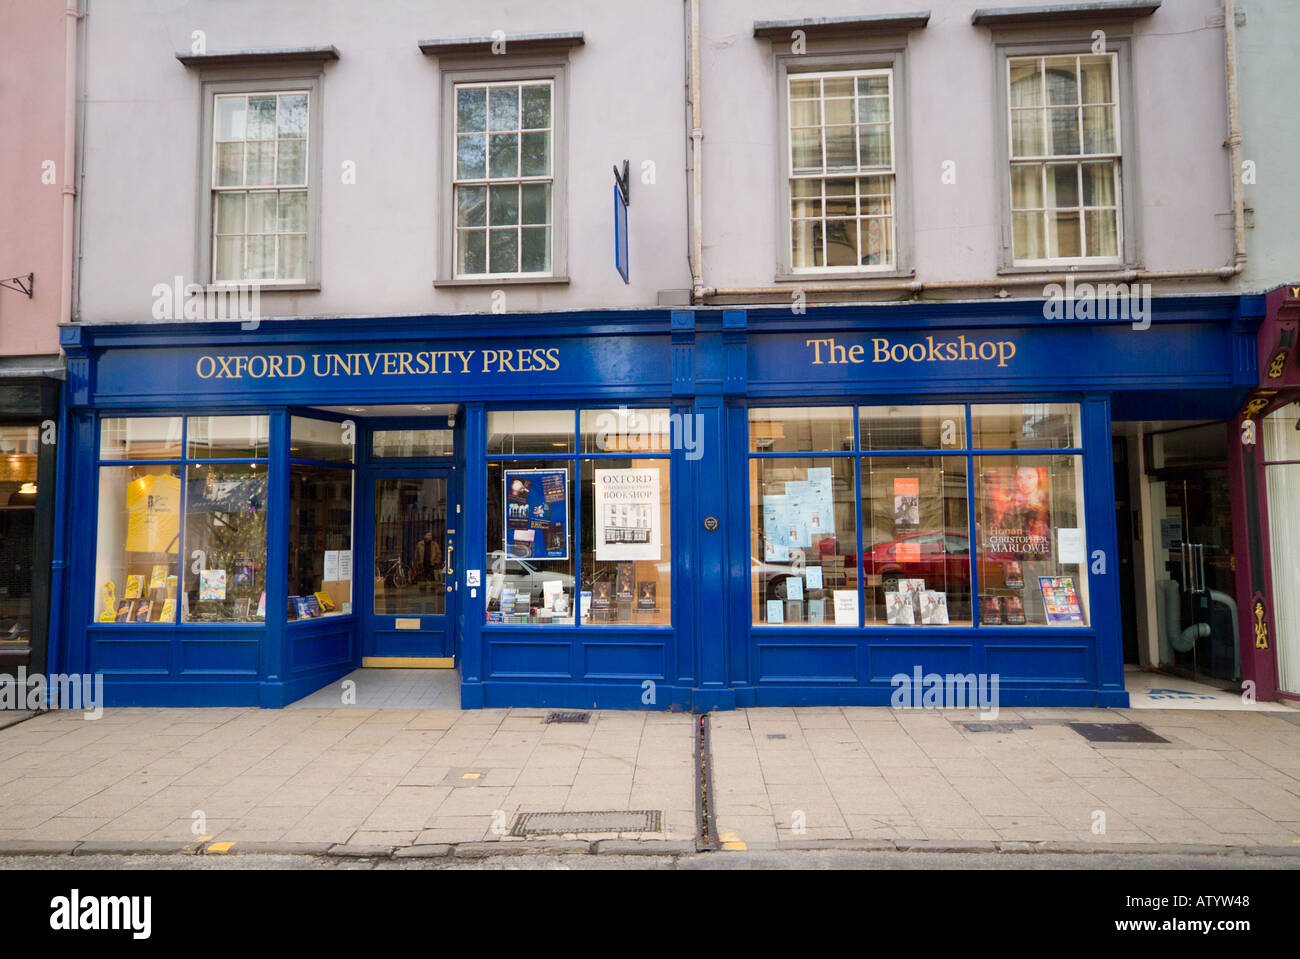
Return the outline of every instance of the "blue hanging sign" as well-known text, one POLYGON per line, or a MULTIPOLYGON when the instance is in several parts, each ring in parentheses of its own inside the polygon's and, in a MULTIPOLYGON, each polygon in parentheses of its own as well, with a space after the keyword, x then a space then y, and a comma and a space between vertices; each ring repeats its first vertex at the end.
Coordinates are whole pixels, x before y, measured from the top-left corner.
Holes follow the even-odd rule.
POLYGON ((625 284, 630 283, 629 274, 629 251, 627 201, 620 184, 616 183, 614 187, 614 231, 615 265, 625 284))
POLYGON ((525 469, 503 470, 505 497, 503 513, 505 520, 504 543, 509 556, 545 560, 563 560, 568 558, 568 473, 567 469, 525 469))

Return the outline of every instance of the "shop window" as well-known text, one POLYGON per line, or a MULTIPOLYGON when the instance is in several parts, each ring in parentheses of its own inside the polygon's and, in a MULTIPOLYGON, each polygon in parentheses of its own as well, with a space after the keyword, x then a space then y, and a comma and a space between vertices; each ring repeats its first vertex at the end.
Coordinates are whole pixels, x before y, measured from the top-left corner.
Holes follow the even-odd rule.
POLYGON ((291 418, 290 455, 295 459, 350 463, 354 461, 356 425, 353 421, 338 422, 295 416, 291 418))
POLYGON ((1300 694, 1300 507, 1300 417, 1297 404, 1289 404, 1263 418, 1262 440, 1268 501, 1269 539, 1272 562, 1271 574, 1279 685, 1284 691, 1300 694))
POLYGON ((353 471, 347 468, 290 462, 290 495, 287 618, 292 621, 352 613, 353 609, 352 583, 354 578, 352 565, 353 471))
POLYGON ((35 542, 39 430, 37 426, 2 426, 0 430, 0 565, 0 653, 20 653, 31 645, 31 607, 35 542))
POLYGON ((795 273, 885 271, 895 269, 897 242, 895 223, 895 150, 893 69, 815 73, 787 74, 788 109, 790 262, 795 273))
POLYGON ((596 626, 670 626, 672 621, 670 457, 674 420, 668 409, 619 409, 495 412, 488 416, 488 622, 506 624, 574 624, 596 626), (572 533, 575 516, 581 518, 580 538, 572 533))
POLYGON ((1062 403, 949 405, 751 410, 749 415, 753 623, 765 625, 970 626, 1081 626, 1089 622, 1079 405, 1062 403), (854 446, 851 425, 857 416, 858 444, 854 446), (807 450, 820 456, 789 455, 807 450))
POLYGON ((250 622, 265 619, 266 557, 266 514, 269 489, 267 465, 254 463, 203 463, 186 466, 184 591, 181 600, 182 622, 250 622))
POLYGON ((94 615, 97 622, 113 623, 175 623, 178 598, 178 562, 180 542, 181 478, 179 465, 139 465, 135 466, 101 466, 99 473, 98 517, 94 615))
POLYGON ((752 458, 750 466, 751 540, 755 546, 752 564, 752 603, 755 623, 859 626, 856 520, 852 458, 779 458, 752 458))
POLYGON ((1007 58, 1008 117, 1010 152, 1010 201, 1014 264, 1027 266, 1065 262, 1120 262, 1122 250, 1120 108, 1118 99, 1119 69, 1117 53, 1007 58))
POLYGON ((267 530, 269 416, 231 416, 107 418, 101 421, 98 516, 94 616, 99 623, 254 622, 264 619, 267 530), (117 460, 153 461, 118 465, 117 460))
POLYGON ((376 430, 372 432, 371 455, 377 458, 430 458, 454 455, 454 432, 449 429, 403 429, 399 430, 376 430))
POLYGON ((974 458, 980 581, 979 618, 982 625, 1026 625, 1075 626, 1088 625, 1088 588, 1083 505, 1082 456, 1021 455, 1017 456, 982 456, 974 458))

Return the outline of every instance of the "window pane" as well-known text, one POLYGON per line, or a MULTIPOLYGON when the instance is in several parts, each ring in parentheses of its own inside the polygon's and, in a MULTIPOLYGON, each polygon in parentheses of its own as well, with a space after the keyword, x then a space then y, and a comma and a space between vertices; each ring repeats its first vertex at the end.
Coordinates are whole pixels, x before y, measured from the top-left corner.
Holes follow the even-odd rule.
POLYGON ((856 511, 854 501, 853 458, 794 459, 756 458, 750 460, 752 622, 756 624, 858 626, 857 603, 856 511))
POLYGON ((1048 211, 1049 256, 1054 257, 1077 257, 1082 255, 1082 246, 1080 233, 1081 225, 1079 211, 1048 211))
POLYGON ((101 420, 100 458, 114 460, 168 459, 181 457, 181 417, 164 417, 148 418, 134 417, 130 418, 111 418, 101 420))
POLYGON ((521 135, 522 160, 521 165, 521 176, 543 176, 549 174, 550 168, 549 132, 528 132, 521 135))
POLYGON ((277 133, 279 137, 306 137, 308 130, 308 95, 304 93, 298 94, 279 95, 277 125, 277 133))
POLYGON ((181 493, 179 466, 138 466, 134 467, 102 467, 99 472, 99 486, 94 614, 96 622, 175 622, 181 493))
MULTIPOLYGON (((487 463, 487 547, 488 569, 487 605, 489 623, 573 625, 575 604, 572 526, 573 512, 571 464, 566 461, 505 461, 487 463)), ((569 413, 569 437, 571 442, 573 416, 569 413)))
POLYGON ((249 622, 265 617, 266 515, 268 472, 265 464, 198 464, 187 467, 185 545, 188 560, 183 569, 182 622, 249 622))
POLYGON ((551 127, 551 85, 525 85, 522 90, 522 111, 523 127, 529 129, 543 129, 551 127))
POLYGON ((791 78, 790 85, 791 97, 800 99, 819 98, 821 89, 821 79, 804 80, 791 78))
POLYGON ((855 120, 855 104, 853 99, 829 99, 824 102, 825 123, 829 125, 854 124, 855 120))
POLYGON ((1010 104, 1011 108, 1041 106, 1043 102, 1042 93, 1042 77, 1040 60, 1036 58, 1028 60, 1011 60, 1010 65, 1010 104))
POLYGON ((259 191, 247 194, 247 215, 246 232, 256 234, 275 233, 277 225, 277 193, 272 191, 259 191))
POLYGON ((282 280, 291 279, 304 279, 306 275, 306 240, 305 236, 283 235, 278 238, 277 267, 277 278, 282 280))
POLYGON ((241 234, 244 230, 244 208, 246 193, 218 193, 217 198, 217 234, 241 234))
POLYGON ((496 134, 490 137, 490 156, 489 171, 491 177, 514 177, 519 175, 519 134, 496 134))
POLYGON ((244 145, 241 141, 233 143, 218 143, 216 147, 216 186, 238 186, 244 184, 243 171, 243 161, 244 145))
POLYGON ((454 432, 449 429, 406 429, 402 430, 375 430, 372 434, 372 455, 379 457, 430 457, 451 456, 454 451, 454 432))
POLYGON ((1102 163, 1083 163, 1084 206, 1115 206, 1115 162, 1111 161, 1102 163))
POLYGON ((1044 152, 1043 131, 1043 111, 1038 109, 1028 109, 1026 110, 1013 110, 1011 115, 1012 123, 1012 155, 1018 157, 1042 156, 1044 152))
POLYGON ((548 226, 541 228, 526 228, 521 231, 521 271, 527 273, 549 272, 551 268, 551 230, 548 226))
POLYGON ((871 266, 892 264, 894 248, 892 230, 892 218, 872 218, 861 222, 862 247, 861 264, 871 266))
POLYGON ((885 97, 873 97, 858 99, 858 108, 859 122, 866 123, 888 122, 890 118, 889 99, 885 97))
POLYGON ((1073 448, 1081 445, 1080 407, 1076 404, 1060 403, 1040 403, 1036 404, 978 405, 972 406, 972 423, 975 447, 989 449, 1043 448, 1048 449, 1073 448))
POLYGON ((1113 60, 1111 55, 1085 56, 1080 58, 1082 82, 1082 103, 1087 104, 1109 103, 1114 101, 1112 86, 1112 66, 1113 60))
POLYGON ((671 546, 670 463, 667 459, 582 460, 583 514, 582 524, 583 588, 579 599, 584 621, 596 625, 671 625, 671 546))
POLYGON ((458 186, 456 190, 457 222, 458 227, 486 225, 487 188, 479 186, 458 186))
POLYGON ((457 171, 456 175, 458 179, 483 179, 486 174, 486 137, 482 135, 460 136, 457 141, 457 171))
POLYGON ((1054 155, 1063 156, 1076 155, 1080 152, 1078 126, 1078 110, 1071 108, 1057 108, 1048 111, 1049 134, 1050 139, 1048 152, 1054 155))
POLYGON ((489 131, 511 131, 519 129, 519 88, 515 86, 500 86, 489 88, 489 131))
POLYGON ((853 449, 852 407, 812 407, 808 408, 750 408, 749 413, 750 451, 755 452, 801 452, 848 451, 853 449))
POLYGON ((1014 255, 1015 259, 1046 259, 1046 252, 1043 213, 1014 213, 1013 217, 1014 255))
MULTIPOLYGON (((583 453, 606 452, 668 452, 672 447, 674 425, 668 409, 631 409, 623 407, 618 409, 583 410, 580 415, 581 449, 583 453)), ((680 415, 675 427, 680 443, 686 446, 698 442, 698 437, 687 436, 682 432, 689 427, 685 415, 680 415)))
POLYGON ((980 583, 979 614, 981 626, 1022 625, 1080 626, 1088 624, 1088 590, 1083 502, 1082 456, 1025 456, 980 457, 975 460, 980 583))
POLYGON ((277 169, 277 183, 284 185, 303 185, 307 182, 306 159, 306 140, 280 140, 278 146, 277 169))
POLYGON ((821 100, 791 100, 790 105, 790 118, 792 127, 807 127, 818 126, 822 123, 821 100))
POLYGON ((256 96, 248 98, 249 112, 247 124, 247 140, 266 140, 273 139, 276 134, 276 96, 256 96))
POLYGON ((1041 208, 1043 204, 1042 181, 1042 166, 1037 164, 1014 164, 1011 168, 1012 208, 1018 210, 1041 208))
POLYGON ((486 273, 487 262, 486 251, 487 239, 486 230, 457 230, 457 272, 461 275, 486 273))
POLYGON ((275 184, 275 157, 276 145, 275 141, 245 142, 246 173, 244 183, 253 186, 268 186, 275 184))
POLYGON ((517 229, 490 229, 489 246, 489 273, 512 273, 519 272, 519 234, 517 229))
POLYGON ((574 448, 574 414, 572 410, 551 410, 547 411, 493 411, 488 413, 488 427, 487 450, 488 454, 501 454, 572 453, 574 448))
POLYGON ((823 94, 826 98, 845 97, 853 97, 855 92, 855 79, 851 77, 824 77, 823 82, 823 94))
POLYGON ((1118 241, 1116 213, 1112 210, 1089 211, 1085 211, 1085 221, 1087 240, 1087 256, 1113 257, 1118 255, 1118 241))
POLYGON ((1048 103, 1052 105, 1075 105, 1079 102, 1076 57, 1068 57, 1047 58, 1044 62, 1047 78, 1048 103))
POLYGON ((218 96, 216 100, 217 124, 216 139, 220 141, 243 140, 245 136, 247 109, 247 98, 242 96, 218 96))
POLYGON ((288 601, 286 615, 289 620, 352 613, 353 554, 352 549, 353 474, 350 469, 292 463, 290 467, 289 513, 288 601))
POLYGON ((294 416, 291 420, 291 440, 290 453, 293 458, 318 460, 334 462, 353 462, 354 448, 351 438, 355 435, 355 425, 349 427, 347 422, 337 422, 294 416))
POLYGON ((1114 108, 1109 106, 1089 107, 1083 109, 1084 139, 1084 153, 1090 154, 1111 153, 1116 151, 1114 124, 1114 108))
POLYGON ((890 143, 890 129, 888 125, 878 124, 859 128, 861 139, 861 163, 864 168, 885 167, 891 166, 890 143))
POLYGON ((537 224, 542 225, 551 223, 551 185, 547 183, 528 183, 521 186, 522 202, 522 222, 526 224, 537 224))
POLYGON ((306 231, 307 225, 307 193, 303 191, 284 191, 279 193, 279 223, 278 228, 280 232, 297 233, 306 231))
POLYGON ((1047 164, 1047 197, 1046 206, 1056 208, 1079 206, 1078 183, 1078 165, 1074 163, 1065 164, 1047 164))
POLYGON ((519 221, 519 188, 517 184, 491 186, 489 193, 489 223, 494 226, 511 225, 517 225, 519 221))
POLYGON ((226 238, 218 238, 216 242, 216 272, 215 277, 217 281, 237 281, 243 279, 244 241, 242 237, 230 237, 226 238))
POLYGON ((481 88, 457 88, 457 133, 480 132, 486 131, 486 113, 487 91, 481 88))
POLYGON ((273 236, 251 236, 247 240, 246 277, 252 279, 274 279, 276 274, 276 240, 273 236))
POLYGON ((792 131, 793 168, 794 172, 819 172, 823 169, 822 162, 822 144, 820 127, 813 129, 799 129, 792 131))
POLYGON ((826 225, 826 258, 828 266, 850 266, 859 265, 857 220, 827 220, 826 225))
POLYGON ((268 455, 269 433, 269 417, 265 415, 191 416, 187 423, 187 457, 199 459, 220 458, 263 458, 268 455))
POLYGON ((861 481, 866 623, 880 625, 971 625, 971 577, 967 493, 967 462, 964 456, 946 457, 880 457, 863 459, 861 481))
POLYGON ((890 77, 886 75, 877 75, 875 76, 865 76, 857 78, 857 96, 884 96, 890 92, 890 77))
POLYGON ((965 448, 965 408, 961 406, 928 406, 863 407, 859 409, 861 450, 954 449, 965 448))
POLYGON ((792 260, 794 268, 812 268, 824 265, 824 246, 822 234, 822 225, 820 221, 795 221, 792 225, 792 239, 793 243, 792 260))
POLYGON ((414 616, 444 615, 446 598, 446 554, 449 543, 447 529, 447 482, 442 477, 420 478, 382 478, 375 480, 374 571, 374 612, 379 615, 414 616))

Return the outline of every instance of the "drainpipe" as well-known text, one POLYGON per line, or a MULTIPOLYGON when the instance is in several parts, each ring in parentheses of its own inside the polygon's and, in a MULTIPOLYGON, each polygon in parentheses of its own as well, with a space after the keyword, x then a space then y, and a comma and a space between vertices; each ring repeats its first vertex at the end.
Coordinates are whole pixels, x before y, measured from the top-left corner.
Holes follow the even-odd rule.
POLYGON ((691 164, 692 168, 691 201, 692 236, 691 256, 692 276, 692 303, 702 303, 705 293, 702 265, 702 142, 703 138, 700 97, 701 86, 700 73, 700 0, 689 0, 690 17, 691 107, 691 164))
POLYGON ((78 0, 65 0, 64 109, 63 155, 62 162, 62 239, 59 322, 70 323, 72 312, 72 292, 75 195, 75 177, 77 52, 78 0))
POLYGON ((1244 215, 1244 186, 1242 182, 1241 137, 1237 70, 1235 0, 1224 0, 1224 29, 1229 131, 1227 143, 1230 151, 1230 171, 1232 187, 1234 237, 1234 266, 1238 274, 1244 270, 1247 260, 1244 215))

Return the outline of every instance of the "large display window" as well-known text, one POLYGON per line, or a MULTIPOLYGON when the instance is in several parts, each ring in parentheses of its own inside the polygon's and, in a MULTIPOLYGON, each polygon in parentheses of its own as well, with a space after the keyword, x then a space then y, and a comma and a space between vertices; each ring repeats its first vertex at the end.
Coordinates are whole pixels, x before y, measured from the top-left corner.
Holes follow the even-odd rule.
POLYGON ((287 617, 291 622, 353 613, 353 543, 355 426, 349 422, 339 422, 295 416, 290 421, 288 588, 287 617))
POLYGON ((754 409, 749 412, 752 623, 767 626, 1083 626, 1088 624, 1080 411, 1076 403, 754 409))
POLYGON ((266 520, 268 477, 269 416, 244 416, 150 417, 111 418, 101 421, 94 619, 99 622, 145 624, 258 622, 265 618, 266 520))
POLYGON ((487 622, 521 625, 671 626, 671 550, 670 459, 672 420, 668 410, 619 409, 495 412, 488 414, 487 513, 487 622))

